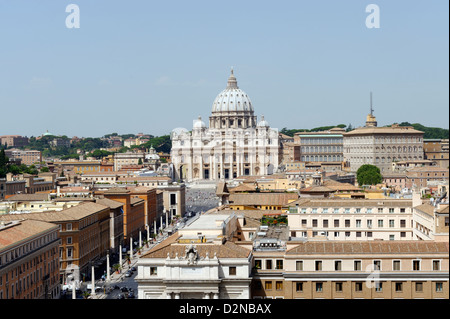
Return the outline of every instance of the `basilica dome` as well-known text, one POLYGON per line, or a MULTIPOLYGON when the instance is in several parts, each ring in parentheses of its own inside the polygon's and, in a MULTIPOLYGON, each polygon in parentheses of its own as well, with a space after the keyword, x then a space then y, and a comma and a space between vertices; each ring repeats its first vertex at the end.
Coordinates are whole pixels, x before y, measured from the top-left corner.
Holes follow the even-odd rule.
POLYGON ((231 74, 228 80, 227 87, 223 91, 218 94, 213 103, 212 110, 213 113, 220 112, 253 112, 254 110, 251 102, 247 94, 237 86, 237 81, 233 73, 233 70, 231 70, 231 74))

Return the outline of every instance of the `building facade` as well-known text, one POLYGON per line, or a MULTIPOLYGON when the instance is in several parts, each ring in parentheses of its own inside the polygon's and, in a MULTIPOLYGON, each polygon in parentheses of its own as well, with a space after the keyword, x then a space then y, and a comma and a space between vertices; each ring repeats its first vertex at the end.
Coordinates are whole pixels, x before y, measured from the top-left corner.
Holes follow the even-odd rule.
POLYGON ((59 227, 51 223, 40 221, 26 220, 22 220, 16 216, 16 220, 4 221, 0 221, 0 265, 0 300, 5 299, 55 299, 59 298, 60 291, 59 278, 59 248, 60 240, 58 234, 59 227))
POLYGON ((423 149, 423 132, 416 130, 412 127, 402 126, 395 124, 390 127, 376 127, 375 117, 369 115, 365 126, 343 134, 343 152, 346 169, 352 172, 356 172, 361 165, 370 164, 379 167, 382 174, 392 170, 392 162, 403 161, 421 160, 424 158, 423 149))
POLYGON ((237 86, 237 81, 232 71, 226 88, 214 100, 208 129, 200 117, 193 124, 192 134, 185 129, 174 129, 171 134, 172 144, 171 157, 175 172, 175 179, 200 180, 208 180, 231 179, 245 175, 261 175, 272 174, 278 170, 279 162, 279 135, 278 130, 271 128, 263 116, 259 123, 254 113, 253 105, 247 94, 237 86))

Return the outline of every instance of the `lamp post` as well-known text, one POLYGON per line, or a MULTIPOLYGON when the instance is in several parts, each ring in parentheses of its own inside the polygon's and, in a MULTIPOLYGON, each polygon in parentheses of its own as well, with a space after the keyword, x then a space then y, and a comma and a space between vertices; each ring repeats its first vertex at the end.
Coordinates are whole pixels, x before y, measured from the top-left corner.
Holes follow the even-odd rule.
POLYGON ((107 267, 106 265, 107 269, 107 282, 110 282, 111 278, 110 277, 110 252, 108 248, 107 250, 107 267))

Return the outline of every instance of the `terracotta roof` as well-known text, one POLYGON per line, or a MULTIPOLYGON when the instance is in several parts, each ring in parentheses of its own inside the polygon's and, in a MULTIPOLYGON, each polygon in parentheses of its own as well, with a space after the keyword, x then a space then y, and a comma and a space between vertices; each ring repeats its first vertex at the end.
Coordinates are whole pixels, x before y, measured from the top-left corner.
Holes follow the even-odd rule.
POLYGON ((248 192, 253 192, 256 190, 256 186, 255 186, 250 183, 243 183, 235 187, 229 189, 230 194, 231 193, 248 192))
POLYGON ((8 198, 8 201, 45 201, 49 200, 49 194, 47 193, 37 193, 35 194, 17 194, 12 196, 8 198))
POLYGON ((307 199, 301 198, 297 201, 289 203, 290 207, 294 206, 305 207, 370 207, 408 207, 412 205, 412 200, 408 199, 361 199, 339 198, 333 198, 307 199))
POLYGON ((441 207, 435 211, 438 213, 443 214, 449 214, 449 205, 443 205, 443 207, 441 207))
POLYGON ((114 187, 104 191, 104 194, 127 194, 131 192, 125 188, 121 187, 114 187))
POLYGON ((415 206, 414 209, 419 210, 424 213, 430 216, 430 217, 434 217, 434 215, 435 207, 429 204, 423 204, 421 205, 415 206))
POLYGON ((109 209, 109 207, 91 202, 87 202, 59 211, 52 211, 37 213, 33 213, 11 214, 0 215, 0 220, 12 220, 20 218, 31 220, 38 220, 50 222, 71 221, 78 220, 106 209, 109 209))
POLYGON ((96 203, 101 205, 111 207, 109 208, 115 209, 121 207, 123 207, 124 203, 106 198, 102 198, 94 200, 96 203))
POLYGON ((140 204, 145 202, 145 200, 140 198, 135 197, 131 197, 133 198, 130 198, 130 203, 131 205, 135 205, 140 204))
MULTIPOLYGON (((224 244, 220 244, 200 243, 195 244, 200 257, 206 257, 207 252, 210 258, 214 258, 214 254, 216 254, 217 258, 248 258, 251 251, 247 249, 237 245, 227 240, 224 244)), ((173 238, 171 239, 172 236, 167 239, 172 241, 169 245, 164 245, 163 242, 158 245, 153 249, 146 254, 140 258, 167 258, 168 253, 171 258, 175 258, 178 253, 178 258, 184 257, 185 253, 185 249, 188 244, 179 244, 175 242, 173 238)))
POLYGON ((413 127, 399 126, 392 126, 390 127, 362 127, 356 128, 356 129, 349 132, 343 133, 344 136, 348 136, 366 134, 423 134, 424 132, 417 130, 416 131, 413 127))
POLYGON ((401 254, 422 253, 444 253, 448 254, 449 250, 449 242, 419 241, 327 241, 323 242, 304 242, 287 251, 285 255, 310 254, 385 254, 393 254, 397 255, 401 254))
POLYGON ((360 191, 361 189, 349 183, 344 183, 331 180, 327 180, 323 182, 323 186, 338 191, 360 191))
POLYGON ((272 206, 277 205, 287 205, 290 200, 298 200, 298 193, 253 193, 245 194, 235 193, 230 195, 229 200, 229 205, 268 205, 272 206))
MULTIPOLYGON (((43 221, 29 220, 21 220, 20 222, 12 226, 3 228, 0 225, 0 250, 19 242, 19 241, 23 241, 38 234, 49 230, 53 228, 57 229, 59 226, 49 223, 43 221)), ((15 215, 15 220, 19 220, 20 216, 15 215)))
POLYGON ((300 189, 301 194, 302 193, 328 193, 335 192, 336 190, 323 186, 313 186, 311 187, 300 189))
POLYGON ((219 182, 217 186, 216 193, 216 195, 228 195, 229 193, 227 186, 225 182, 219 182))

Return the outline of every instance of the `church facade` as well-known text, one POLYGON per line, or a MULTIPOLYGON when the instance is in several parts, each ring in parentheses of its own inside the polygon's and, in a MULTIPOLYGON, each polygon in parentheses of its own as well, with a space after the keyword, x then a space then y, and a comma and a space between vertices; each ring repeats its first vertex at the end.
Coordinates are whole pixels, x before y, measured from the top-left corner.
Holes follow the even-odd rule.
POLYGON ((219 93, 214 101, 208 127, 200 117, 193 122, 193 127, 191 132, 185 129, 176 129, 172 131, 171 136, 172 144, 171 157, 175 172, 175 179, 191 181, 198 180, 226 180, 248 175, 269 175, 274 173, 278 170, 279 162, 279 134, 277 129, 271 128, 263 115, 258 123, 251 100, 245 92, 238 87, 236 78, 232 70, 228 80, 227 87, 219 93))

